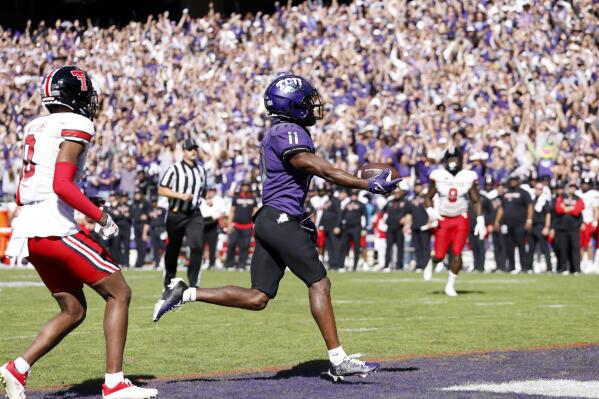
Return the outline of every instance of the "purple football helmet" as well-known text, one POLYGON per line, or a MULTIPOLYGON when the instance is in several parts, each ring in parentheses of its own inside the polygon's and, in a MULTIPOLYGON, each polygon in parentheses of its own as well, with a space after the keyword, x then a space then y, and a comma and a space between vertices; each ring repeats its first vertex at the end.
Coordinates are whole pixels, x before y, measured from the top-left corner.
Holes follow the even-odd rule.
POLYGON ((291 74, 286 74, 278 77, 270 83, 265 92, 264 99, 266 109, 269 116, 278 118, 305 126, 311 126, 315 124, 316 120, 322 119, 324 114, 324 108, 318 92, 307 80, 300 76, 291 74))

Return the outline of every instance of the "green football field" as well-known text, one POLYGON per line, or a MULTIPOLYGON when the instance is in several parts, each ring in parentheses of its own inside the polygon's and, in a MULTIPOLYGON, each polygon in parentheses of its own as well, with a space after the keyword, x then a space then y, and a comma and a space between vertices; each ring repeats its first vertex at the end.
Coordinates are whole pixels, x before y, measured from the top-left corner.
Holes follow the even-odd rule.
MULTIPOLYGON (((447 274, 437 274, 432 282, 425 283, 419 273, 331 273, 335 311, 342 344, 347 353, 362 352, 368 358, 387 358, 455 352, 546 346, 599 341, 599 276, 461 274, 456 284, 460 297, 449 298, 441 294, 447 274)), ((290 273, 284 278, 278 296, 263 312, 252 312, 197 303, 185 305, 181 312, 167 314, 157 325, 151 321, 153 304, 161 290, 161 273, 154 271, 126 271, 125 276, 133 290, 124 372, 131 376, 162 377, 246 370, 290 365, 326 357, 326 350, 309 310, 306 287, 290 273)), ((102 329, 103 301, 87 287, 88 307, 87 320, 54 350, 36 365, 28 382, 29 387, 63 386, 101 378, 104 372, 104 343, 102 329)), ((21 353, 35 336, 39 327, 58 310, 46 287, 33 285, 40 281, 34 270, 1 270, 0 275, 0 362, 12 359, 21 353)), ((202 273, 202 286, 208 287, 229 284, 249 285, 249 273, 211 271, 202 273)))

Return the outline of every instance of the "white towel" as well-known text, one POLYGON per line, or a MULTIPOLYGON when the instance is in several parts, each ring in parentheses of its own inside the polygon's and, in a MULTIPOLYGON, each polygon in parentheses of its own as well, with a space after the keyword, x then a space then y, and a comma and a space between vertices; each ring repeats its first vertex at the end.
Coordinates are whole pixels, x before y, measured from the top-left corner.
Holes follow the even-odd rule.
POLYGON ((29 256, 28 247, 28 237, 16 237, 12 236, 9 242, 6 250, 5 255, 11 258, 15 257, 18 258, 25 258, 29 256))

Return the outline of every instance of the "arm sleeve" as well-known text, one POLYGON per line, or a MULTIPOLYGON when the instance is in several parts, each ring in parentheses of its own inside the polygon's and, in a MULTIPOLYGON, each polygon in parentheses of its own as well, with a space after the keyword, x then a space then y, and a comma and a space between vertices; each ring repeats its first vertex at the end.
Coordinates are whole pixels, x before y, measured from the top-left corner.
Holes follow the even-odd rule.
POLYGON ((563 215, 565 212, 563 206, 563 199, 561 196, 557 198, 555 206, 555 210, 556 214, 561 215, 563 215))
POLYGON ((70 206, 97 222, 99 221, 102 215, 102 211, 96 206, 81 192, 73 181, 76 174, 77 168, 74 164, 67 162, 56 162, 53 183, 53 189, 60 199, 61 199, 70 206))
POLYGON ((66 140, 74 141, 86 144, 88 144, 91 140, 94 135, 81 130, 71 129, 63 129, 61 132, 61 137, 66 140))
POLYGON ((577 217, 580 215, 584 208, 584 202, 579 198, 576 203, 574 208, 571 212, 570 214, 573 216, 577 217))
POLYGON ((290 125, 289 131, 282 130, 277 133, 276 138, 276 148, 278 155, 284 162, 288 162, 293 156, 301 152, 314 152, 314 145, 312 139, 305 129, 295 125, 290 125))
POLYGON ((95 134, 95 130, 92 121, 80 115, 73 113, 65 113, 61 133, 61 138, 65 140, 73 141, 85 144, 89 144, 95 134))
POLYGON ((166 187, 172 189, 173 180, 174 176, 174 166, 170 166, 167 170, 160 181, 159 185, 163 187, 166 187))
POLYGON ((523 194, 523 198, 522 196, 525 205, 528 205, 532 203, 532 200, 530 195, 526 190, 522 190, 523 194))

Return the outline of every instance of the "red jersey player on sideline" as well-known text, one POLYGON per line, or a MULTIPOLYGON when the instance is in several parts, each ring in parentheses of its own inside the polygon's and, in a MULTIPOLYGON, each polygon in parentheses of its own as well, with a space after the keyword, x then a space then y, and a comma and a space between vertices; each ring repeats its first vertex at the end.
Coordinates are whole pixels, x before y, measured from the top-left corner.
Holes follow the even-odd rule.
POLYGON ((449 278, 444 290, 445 294, 449 296, 457 296, 454 285, 462 264, 461 254, 466 242, 470 228, 468 212, 468 196, 472 202, 475 214, 477 218, 474 234, 483 239, 486 234, 486 227, 481 210, 480 195, 477 181, 478 177, 474 171, 462 169, 463 161, 462 153, 458 149, 446 150, 443 160, 444 167, 432 171, 430 175, 430 182, 426 204, 429 217, 429 225, 438 221, 438 226, 435 231, 434 256, 425 269, 423 274, 426 281, 431 280, 433 268, 437 263, 442 262, 451 246, 451 256, 449 278), (438 212, 433 206, 433 199, 437 193, 439 195, 438 212))
POLYGON ((34 120, 25 127, 24 134, 23 168, 17 194, 17 202, 22 208, 13 223, 13 233, 6 255, 26 257, 31 262, 59 305, 61 311, 44 325, 36 338, 20 357, 0 367, 0 376, 9 399, 24 399, 26 380, 31 366, 52 349, 84 320, 86 313, 86 302, 82 288, 86 283, 106 300, 104 331, 106 339, 106 374, 102 392, 104 399, 130 399, 151 398, 157 396, 157 390, 136 387, 123 377, 122 366, 128 319, 128 308, 132 292, 125 281, 117 265, 107 251, 78 227, 74 217, 75 209, 97 222, 96 229, 102 237, 109 238, 118 233, 118 228, 109 215, 103 212, 81 193, 76 184, 82 174, 89 144, 95 133, 92 121, 97 107, 97 97, 88 74, 73 65, 52 69, 42 82, 42 102, 51 114, 34 120))

